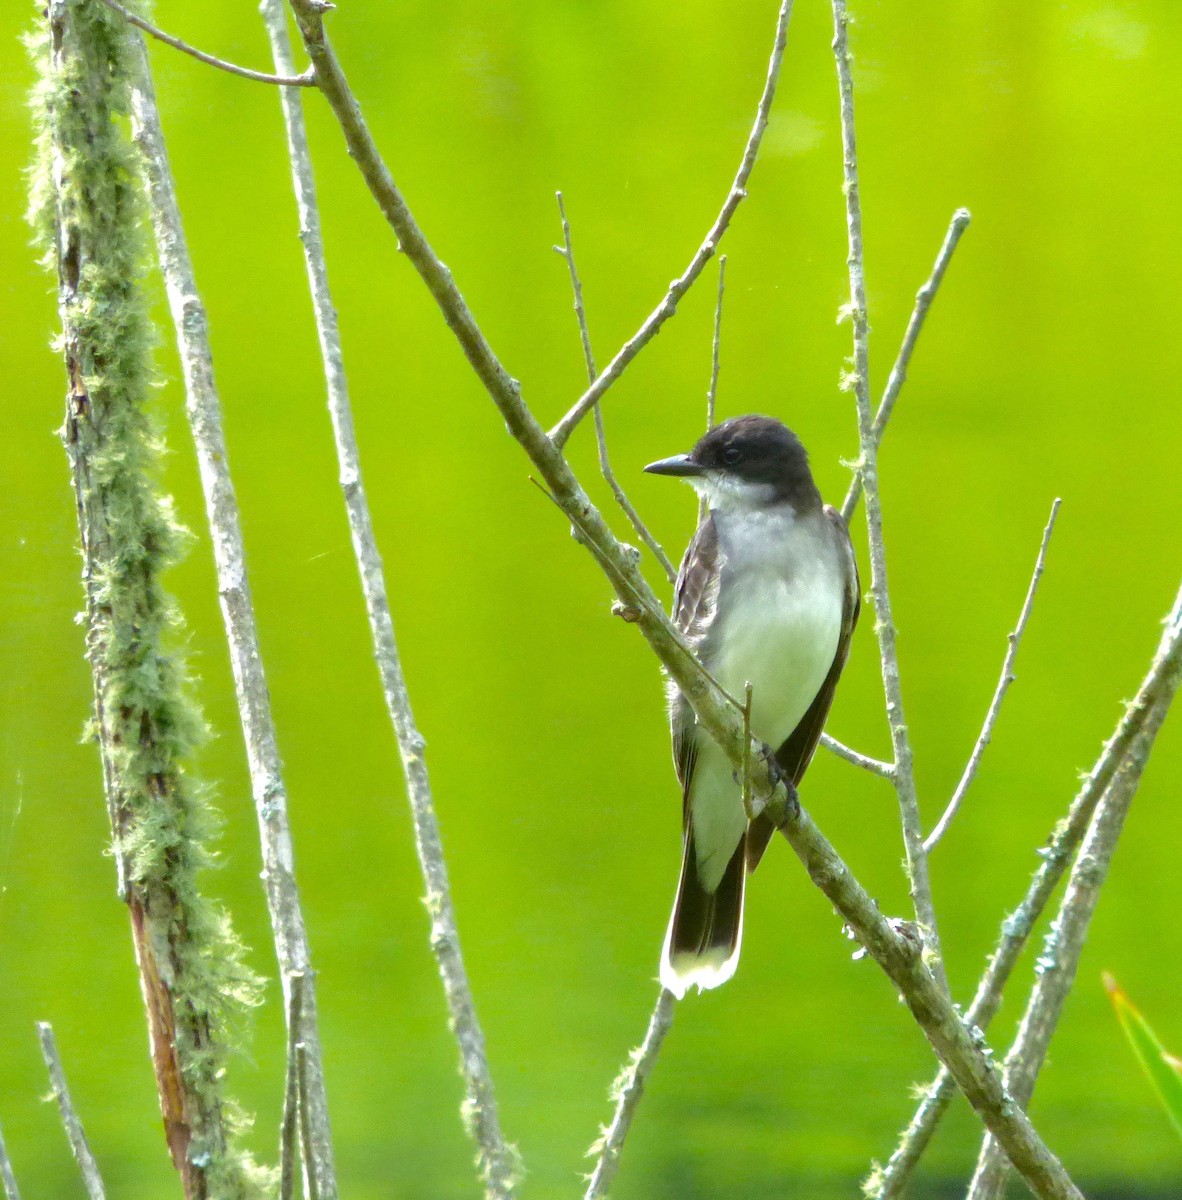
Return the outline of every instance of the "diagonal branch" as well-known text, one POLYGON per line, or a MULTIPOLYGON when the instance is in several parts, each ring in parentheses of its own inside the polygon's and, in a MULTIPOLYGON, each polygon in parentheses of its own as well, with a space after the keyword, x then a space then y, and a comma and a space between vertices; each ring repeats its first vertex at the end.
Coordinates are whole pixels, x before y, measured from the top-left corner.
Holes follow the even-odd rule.
MULTIPOLYGON (((1072 802, 1066 817, 1058 824, 1045 849, 1040 852, 1041 863, 1021 903, 1003 922, 1001 935, 966 1016, 966 1022, 985 1031, 1000 1007, 1003 991, 1032 932, 1085 835, 1099 802, 1146 725, 1171 704, 1177 686, 1175 676, 1182 667, 1182 593, 1180 589, 1148 672, 1072 802)), ((928 1145, 956 1089, 948 1071, 943 1068, 926 1090, 922 1101, 885 1168, 872 1174, 864 1190, 871 1200, 895 1200, 903 1194, 911 1174, 928 1145)))
MULTIPOLYGON (((425 743, 416 725, 398 650, 385 577, 366 495, 344 365, 339 326, 329 283, 314 179, 300 95, 285 91, 281 96, 304 254, 325 372, 327 397, 352 543, 358 566, 383 693, 400 751, 431 923, 430 943, 442 979, 452 1028, 460 1048, 460 1067, 466 1089, 462 1113, 477 1150, 477 1157, 490 1199, 512 1196, 517 1168, 516 1150, 504 1141, 485 1044, 464 964, 424 751, 425 743)), ((263 0, 261 7, 278 71, 290 70, 291 50, 282 0, 263 0)))
POLYGON ((910 739, 903 709, 896 636, 887 578, 883 522, 877 471, 877 442, 871 410, 868 347, 869 328, 864 275, 861 210, 853 102, 853 89, 845 0, 833 0, 834 32, 833 46, 838 76, 843 154, 843 172, 847 219, 850 292, 849 312, 853 331, 853 369, 849 377, 856 403, 860 448, 859 467, 866 498, 866 512, 871 569, 870 588, 894 761, 893 781, 898 795, 911 893, 925 948, 937 981, 946 992, 947 986, 918 805, 910 739))
POLYGON ((0 1184, 3 1188, 5 1200, 20 1200, 19 1192, 14 1172, 7 1151, 1 1131, 0 1134, 0 1184))
MULTIPOLYGON (((593 410, 600 470, 618 504, 639 536, 657 560, 670 582, 675 582, 678 574, 661 546, 649 530, 619 483, 610 463, 602 407, 598 402, 593 410)), ((555 247, 566 260, 572 288, 574 307, 589 380, 594 383, 597 373, 586 316, 581 281, 575 260, 570 226, 561 191, 556 196, 560 214, 564 243, 562 247, 555 247)))
POLYGON ((89 1200, 105 1200, 105 1189, 97 1164, 70 1096, 52 1028, 48 1022, 37 1022, 36 1027, 43 1057, 49 1076, 53 1098, 57 1103, 63 1127, 82 1176, 89 1200))
MULTIPOLYGON (((967 209, 961 208, 954 213, 929 278, 919 290, 906 331, 874 418, 873 435, 875 447, 879 445, 899 394, 907 376, 913 351, 957 245, 972 217, 967 209)), ((849 523, 864 490, 860 465, 855 471, 841 509, 843 519, 849 523)))
POLYGON ((292 977, 305 976, 298 1041, 305 1047, 308 1080, 304 1106, 312 1136, 305 1150, 314 1164, 313 1193, 321 1200, 336 1200, 337 1190, 318 1026, 314 971, 296 881, 286 793, 249 584, 241 522, 229 468, 204 306, 197 288, 179 210, 143 42, 135 40, 139 63, 132 91, 133 136, 142 154, 153 226, 186 385, 186 408, 196 449, 218 577, 220 603, 226 632, 259 827, 265 891, 287 1011, 292 977))
MULTIPOLYGON (((682 275, 672 282, 661 301, 637 331, 620 349, 605 369, 548 435, 557 447, 562 447, 578 424, 616 381, 631 362, 656 335, 667 320, 674 315, 679 302, 692 286, 716 250, 746 192, 747 183, 756 161, 774 98, 786 45, 787 31, 793 0, 782 0, 764 88, 757 109, 755 119, 731 188, 716 219, 682 275)), ((308 0, 293 0, 303 5, 308 0)))
POLYGON ((1043 572, 1050 541, 1061 503, 1060 499, 1055 499, 1043 534, 1034 569, 1015 630, 1007 638, 1008 646, 999 679, 982 728, 963 773, 942 816, 924 842, 924 850, 928 855, 945 834, 960 808, 968 789, 976 775, 985 750, 991 740, 1004 698, 1015 678, 1013 670, 1019 646, 1032 610, 1035 597, 1043 572))
POLYGON ((197 60, 231 74, 258 82, 289 87, 316 87, 315 79, 311 72, 296 75, 293 71, 283 75, 274 75, 246 68, 204 52, 165 32, 114 0, 101 1, 131 24, 155 39, 197 60))

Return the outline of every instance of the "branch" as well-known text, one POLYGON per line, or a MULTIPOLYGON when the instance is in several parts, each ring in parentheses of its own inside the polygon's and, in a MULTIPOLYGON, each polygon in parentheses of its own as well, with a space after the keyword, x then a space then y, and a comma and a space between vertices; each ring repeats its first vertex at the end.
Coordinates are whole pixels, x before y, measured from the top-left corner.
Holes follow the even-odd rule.
POLYGON ((611 1095, 617 1105, 612 1120, 590 1152, 597 1160, 583 1200, 602 1200, 607 1196, 617 1171, 624 1142, 630 1130, 632 1121, 674 1016, 676 1001, 672 993, 661 989, 642 1044, 630 1054, 629 1060, 612 1086, 611 1095))
POLYGON ((965 768, 945 811, 936 826, 924 841, 924 850, 928 855, 947 831, 962 803, 965 795, 977 772, 985 749, 990 743, 1003 700, 1015 678, 1013 670, 1019 645, 1032 610, 1036 593, 1044 569, 1046 556, 1061 502, 1055 498, 1043 535, 1034 569, 1016 627, 1008 636, 1008 648, 1003 663, 1001 674, 987 713, 984 724, 965 768))
POLYGON ((19 1192, 11 1162, 8 1156, 2 1133, 0 1131, 0 1184, 3 1188, 5 1200, 20 1200, 19 1192))
POLYGON ((820 740, 821 745, 835 755, 856 766, 887 779, 894 779, 895 767, 891 764, 859 753, 826 733, 822 733, 820 740))
MULTIPOLYGON (((1047 935, 1036 968, 1036 982, 1005 1064, 1004 1079, 1017 1104, 1028 1106, 1065 1002, 1073 987, 1087 932, 1130 806, 1173 697, 1182 679, 1182 663, 1176 663, 1163 682, 1163 696, 1146 715, 1096 808, 1072 871, 1057 915, 1047 935)), ((966 1200, 996 1200, 1004 1193, 1009 1167, 1002 1152, 987 1135, 966 1200)), ((1182 592, 1167 634, 1177 638, 1182 631, 1182 592)))
MULTIPOLYGON (((916 300, 905 334, 873 422, 873 436, 876 449, 880 443, 894 409, 895 402, 906 378, 914 348, 953 254, 971 219, 968 209, 960 208, 954 213, 929 278, 917 293, 916 300)), ((864 489, 860 466, 855 472, 841 509, 842 516, 848 525, 864 489)))
MULTIPOLYGON (((326 378, 328 403, 352 543, 357 562, 383 693, 400 751, 431 924, 430 944, 443 982, 452 1030, 458 1042, 465 1095, 462 1107, 465 1123, 476 1145, 477 1158, 489 1198, 511 1197, 518 1168, 517 1152, 503 1137, 485 1044, 464 964, 424 751, 425 743, 416 726, 398 650, 386 583, 366 495, 347 384, 338 322, 329 284, 313 173, 300 95, 284 91, 281 96, 304 254, 326 378)), ((289 70, 291 50, 282 0, 263 0, 261 8, 278 70, 289 70)))
MULTIPOLYGON (((548 435, 558 448, 562 448, 577 425, 675 312, 680 300, 694 283, 717 248, 746 192, 747 183, 756 160, 776 90, 786 43, 787 31, 793 0, 782 0, 764 88, 757 109, 755 119, 731 188, 716 219, 683 274, 672 282, 661 301, 637 331, 621 348, 609 364, 548 435)), ((305 6, 309 0, 293 0, 293 5, 305 6)))
MULTIPOLYGON (((1177 687, 1176 675, 1182 668, 1182 594, 1180 590, 1147 674, 1075 797, 1066 816, 1057 826, 1045 849, 1040 852, 1041 863, 1021 903, 1003 922, 1001 934, 965 1019, 985 1031, 1000 1007, 1004 988, 1017 964, 1028 939, 1084 837, 1099 802, 1138 737, 1157 713, 1168 709, 1177 687)), ((921 1103, 886 1167, 870 1176, 865 1191, 872 1200, 895 1200, 903 1194, 914 1168, 927 1147, 954 1093, 954 1082, 943 1068, 926 1090, 921 1103)))
MULTIPOLYGON (((637 567, 637 552, 617 541, 558 450, 521 399, 519 385, 507 374, 478 328, 451 275, 431 249, 397 189, 374 144, 323 29, 321 11, 313 0, 290 0, 324 95, 341 125, 350 152, 412 265, 423 279, 513 437, 522 445, 554 500, 571 522, 576 538, 595 557, 623 605, 635 610, 635 623, 695 711, 705 733, 720 745, 737 771, 744 756, 741 713, 717 695, 712 683, 672 624, 637 567)), ((752 756, 752 787, 757 805, 779 823, 810 874, 872 956, 894 980, 938 1055, 949 1065, 959 1085, 1042 1199, 1080 1196, 1024 1115, 1010 1103, 985 1047, 969 1031, 924 964, 917 941, 889 923, 805 813, 791 807, 785 786, 769 776, 767 762, 757 746, 752 756)))
POLYGON ((285 1089, 280 1134, 279 1159, 279 1200, 292 1200, 295 1184, 295 1161, 298 1144, 302 1104, 299 1087, 299 1046, 298 1037, 303 999, 304 975, 294 975, 285 991, 288 998, 286 1019, 287 1035, 285 1074, 285 1089))
MULTIPOLYGON (((677 572, 660 545, 645 524, 619 483, 611 466, 608 452, 602 407, 596 403, 594 417, 600 470, 618 504, 641 539, 654 555, 671 583, 676 581, 677 572)), ((583 300, 582 286, 575 261, 570 227, 561 191, 556 196, 559 209, 564 240, 564 247, 555 247, 567 262, 573 295, 575 312, 589 380, 593 383, 597 375, 583 300)))
POLYGON ((62 1123, 74 1157, 79 1167, 88 1196, 92 1200, 105 1200, 105 1191, 96 1161, 90 1148, 82 1125, 70 1097, 51 1025, 47 1022, 37 1022, 36 1027, 43 1057, 49 1076, 53 1098, 57 1103, 62 1123))
POLYGON ((176 332, 186 388, 186 409, 195 443, 219 583, 219 598, 227 637, 260 832, 264 884, 286 1006, 293 976, 306 976, 298 1040, 306 1048, 308 1085, 304 1103, 312 1140, 304 1149, 313 1158, 315 1193, 323 1200, 336 1200, 337 1191, 318 1027, 314 972, 294 872, 294 855, 287 810, 287 801, 248 578, 240 517, 230 473, 208 335, 208 323, 189 257, 144 46, 135 38, 139 62, 132 94, 133 136, 142 153, 154 232, 176 332))
MULTIPOLYGON (((708 433, 715 426, 717 388, 720 370, 721 325, 725 284, 726 254, 719 257, 719 272, 712 339, 711 374, 706 397, 706 414, 705 429, 708 433)), ((708 511, 707 499, 703 494, 698 501, 698 524, 702 523, 708 511)))
POLYGON ((862 226, 853 102, 853 91, 845 0, 833 0, 834 32, 833 47, 838 74, 843 155, 843 175, 847 217, 850 294, 849 312, 853 331, 853 369, 850 379, 856 402, 860 448, 860 472, 866 497, 866 513, 871 566, 870 595, 875 617, 888 722, 890 728, 894 762, 893 780, 898 795, 911 892, 925 948, 938 983, 945 992, 947 987, 917 799, 911 746, 903 708, 895 630, 887 581, 885 547, 877 467, 877 439, 871 413, 868 347, 869 330, 863 260, 862 226))
POLYGON ((245 68, 201 51, 163 31, 114 0, 101 1, 133 25, 157 40, 202 62, 234 75, 259 82, 290 87, 313 87, 317 84, 311 72, 300 74, 273 75, 245 68))

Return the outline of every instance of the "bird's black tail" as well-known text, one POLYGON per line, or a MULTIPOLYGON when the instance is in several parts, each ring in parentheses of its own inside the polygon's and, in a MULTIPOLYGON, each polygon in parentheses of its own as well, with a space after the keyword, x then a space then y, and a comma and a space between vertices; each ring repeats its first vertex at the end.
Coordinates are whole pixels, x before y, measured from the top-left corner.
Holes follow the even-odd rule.
POLYGON ((701 990, 719 986, 733 975, 737 967, 741 944, 746 866, 746 833, 739 841, 715 890, 709 893, 700 881, 691 825, 686 832, 682 867, 676 900, 664 944, 660 975, 661 984, 681 1000, 691 984, 701 990))

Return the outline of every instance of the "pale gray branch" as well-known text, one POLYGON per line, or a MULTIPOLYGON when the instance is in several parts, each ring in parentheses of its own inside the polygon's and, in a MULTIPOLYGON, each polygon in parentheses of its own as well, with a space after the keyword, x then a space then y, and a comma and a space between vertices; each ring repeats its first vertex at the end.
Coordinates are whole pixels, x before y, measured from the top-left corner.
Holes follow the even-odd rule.
MULTIPOLYGON (((1041 862, 1020 905, 1004 920, 1000 937, 966 1016, 966 1022, 985 1031, 998 1011, 1006 985, 1033 930, 1084 837, 1101 798, 1147 723, 1170 705, 1177 686, 1176 674, 1182 669, 1182 594, 1180 590, 1147 674, 1071 804, 1067 816, 1056 827, 1046 847, 1040 853, 1041 862)), ((926 1090, 921 1102, 885 1168, 875 1172, 867 1182, 866 1194, 874 1200, 895 1200, 903 1194, 916 1164, 926 1149, 954 1094, 955 1084, 943 1067, 926 1090)))
POLYGON ((1061 502, 1057 497, 1053 502, 1049 518, 1044 530, 1034 569, 1015 630, 1007 637, 1008 646, 998 683, 989 706, 984 723, 962 775, 942 816, 924 842, 924 850, 928 855, 945 834, 960 808, 968 789, 976 775, 985 750, 991 740, 1004 698, 1015 678, 1013 671, 1019 646, 1032 610, 1036 592, 1044 570, 1046 556, 1061 502))
MULTIPOLYGON (((968 209, 960 208, 954 213, 929 278, 919 290, 902 342, 874 418, 873 433, 875 448, 879 445, 894 409, 895 402, 906 378, 914 348, 953 254, 971 219, 968 209)), ((848 525, 862 495, 863 485, 861 470, 856 468, 841 509, 842 515, 848 525)))
POLYGON ((295 1164, 300 1135, 301 1098, 299 1088, 299 1051, 298 1030, 300 1025, 305 977, 301 974, 293 975, 287 988, 287 1034, 285 1080, 285 1091, 280 1134, 279 1163, 279 1200, 292 1200, 295 1184, 295 1164))
MULTIPOLYGON (((610 462, 602 407, 598 402, 593 410, 600 470, 614 497, 635 531, 657 560, 670 582, 675 582, 677 575, 676 569, 629 499, 616 477, 610 462)), ((557 191, 556 196, 559 209, 564 241, 563 247, 555 247, 565 258, 571 283, 574 307, 589 381, 594 382, 597 372, 586 315, 581 281, 574 254, 571 230, 562 193, 557 191)))
POLYGON ((898 796, 911 892, 925 947, 935 978, 945 992, 947 987, 917 798, 911 745, 903 707, 895 627, 888 585, 882 511, 879 493, 877 459, 878 444, 871 410, 868 341, 869 329, 863 259, 863 240, 854 114, 854 99, 845 0, 833 0, 834 32, 833 48, 837 67, 843 153, 843 176, 847 221, 850 294, 849 312, 853 331, 853 368, 850 379, 856 403, 860 449, 859 466, 866 498, 866 512, 871 569, 870 592, 879 647, 887 717, 891 735, 894 767, 892 777, 898 796))
POLYGON ((81 1122, 71 1100, 51 1025, 47 1022, 37 1022, 36 1027, 43 1057, 49 1076, 53 1098, 57 1103, 61 1120, 74 1157, 79 1167, 88 1196, 92 1200, 105 1200, 105 1190, 96 1161, 90 1148, 81 1122))
POLYGON ((19 1192, 14 1172, 7 1151, 1 1131, 0 1134, 0 1183, 3 1187, 5 1200, 20 1200, 19 1192))
MULTIPOLYGON (((490 1200, 505 1200, 512 1195, 517 1167, 516 1151, 503 1137, 485 1043, 464 963, 424 750, 425 741, 417 728, 398 649, 386 582, 365 489, 342 352, 340 333, 328 278, 314 178, 301 100, 298 93, 282 92, 281 97, 306 266, 325 373, 327 397, 352 543, 357 562, 383 694, 400 752, 430 920, 430 943, 442 980, 452 1028, 460 1053, 460 1068, 465 1084, 464 1119, 475 1144, 480 1171, 490 1200)), ((262 0, 260 7, 268 32, 277 70, 290 70, 291 52, 282 0, 262 0)))
POLYGON ((111 9, 119 14, 130 23, 155 39, 197 60, 233 75, 259 82, 290 87, 316 87, 315 77, 310 72, 299 74, 274 75, 243 67, 204 52, 165 32, 114 0, 101 0, 111 9))
POLYGON ((260 833, 266 896, 286 1004, 292 976, 305 975, 305 992, 298 1040, 306 1047, 308 1087, 305 1097, 316 1186, 320 1200, 336 1200, 337 1192, 317 1018, 314 972, 294 872, 294 859, 285 788, 248 579, 241 522, 230 473, 208 335, 208 322, 190 261, 144 46, 135 38, 140 70, 132 94, 133 135, 143 157, 154 232, 177 337, 186 390, 186 409, 195 443, 218 579, 220 604, 227 636, 260 833))
MULTIPOLYGON (((1087 932, 1130 806, 1171 703, 1182 678, 1182 662, 1176 662, 1163 680, 1162 694, 1149 711, 1116 769, 1093 815, 1057 913, 1036 964, 1036 981, 1014 1042, 1006 1058, 1004 1076, 1008 1090, 1019 1105, 1028 1106, 1065 1003, 1073 987, 1087 932)), ((1009 1167, 1004 1154, 991 1137, 986 1135, 966 1200, 998 1200, 1004 1194, 1009 1167)), ((1167 638, 1177 640, 1182 632, 1182 591, 1167 626, 1167 638)))
MULTIPOLYGON (((782 0, 764 88, 736 175, 718 216, 684 272, 672 282, 661 301, 637 331, 621 348, 603 371, 549 434, 550 440, 560 449, 581 420, 620 376, 629 364, 675 312, 680 300, 694 283, 717 248, 746 192, 747 181, 755 164, 774 98, 786 44, 788 24, 792 8, 792 0, 782 0)), ((308 0, 296 0, 303 5, 308 0)))
POLYGON ((892 764, 861 754, 826 733, 821 733, 820 744, 833 754, 856 766, 887 779, 893 779, 895 769, 892 764))
MULTIPOLYGON (((380 156, 323 28, 321 7, 313 0, 290 0, 323 93, 338 119, 350 153, 397 236, 405 256, 422 278, 514 438, 531 459, 550 496, 568 518, 578 539, 599 563, 620 600, 697 715, 704 731, 721 746, 736 770, 743 765, 742 715, 719 695, 638 570, 636 552, 616 540, 559 451, 522 400, 519 385, 505 371, 481 331, 448 270, 432 250, 380 156)), ((751 772, 755 801, 781 828, 808 871, 865 948, 893 980, 941 1060, 947 1063, 974 1108, 1000 1139, 1040 1198, 1079 1196, 1026 1117, 1008 1100, 985 1045, 972 1035, 924 963, 920 942, 907 927, 888 922, 805 812, 791 804, 784 785, 771 778, 763 754, 754 753, 751 772)))
MULTIPOLYGON (((711 372, 706 399, 706 415, 705 428, 707 432, 714 427, 716 420, 716 406, 717 390, 720 371, 721 327, 725 284, 726 255, 719 255, 719 271, 712 339, 711 372)), ((708 510, 706 496, 699 496, 698 507, 698 518, 699 524, 704 520, 708 510)))
POLYGON ((611 1094, 616 1105, 612 1120, 589 1153, 597 1158, 583 1200, 602 1200, 607 1196, 618 1167, 624 1143, 647 1082, 673 1020, 676 1002, 672 992, 661 989, 641 1046, 632 1052, 627 1063, 614 1083, 611 1094))

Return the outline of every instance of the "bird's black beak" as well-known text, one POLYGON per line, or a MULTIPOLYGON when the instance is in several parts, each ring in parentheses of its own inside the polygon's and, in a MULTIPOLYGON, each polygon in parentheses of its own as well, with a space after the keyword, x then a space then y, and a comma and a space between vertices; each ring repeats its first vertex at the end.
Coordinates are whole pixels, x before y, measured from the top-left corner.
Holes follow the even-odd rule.
POLYGON ((678 477, 689 477, 705 475, 706 470, 688 454, 680 454, 648 464, 643 468, 646 473, 678 477))

